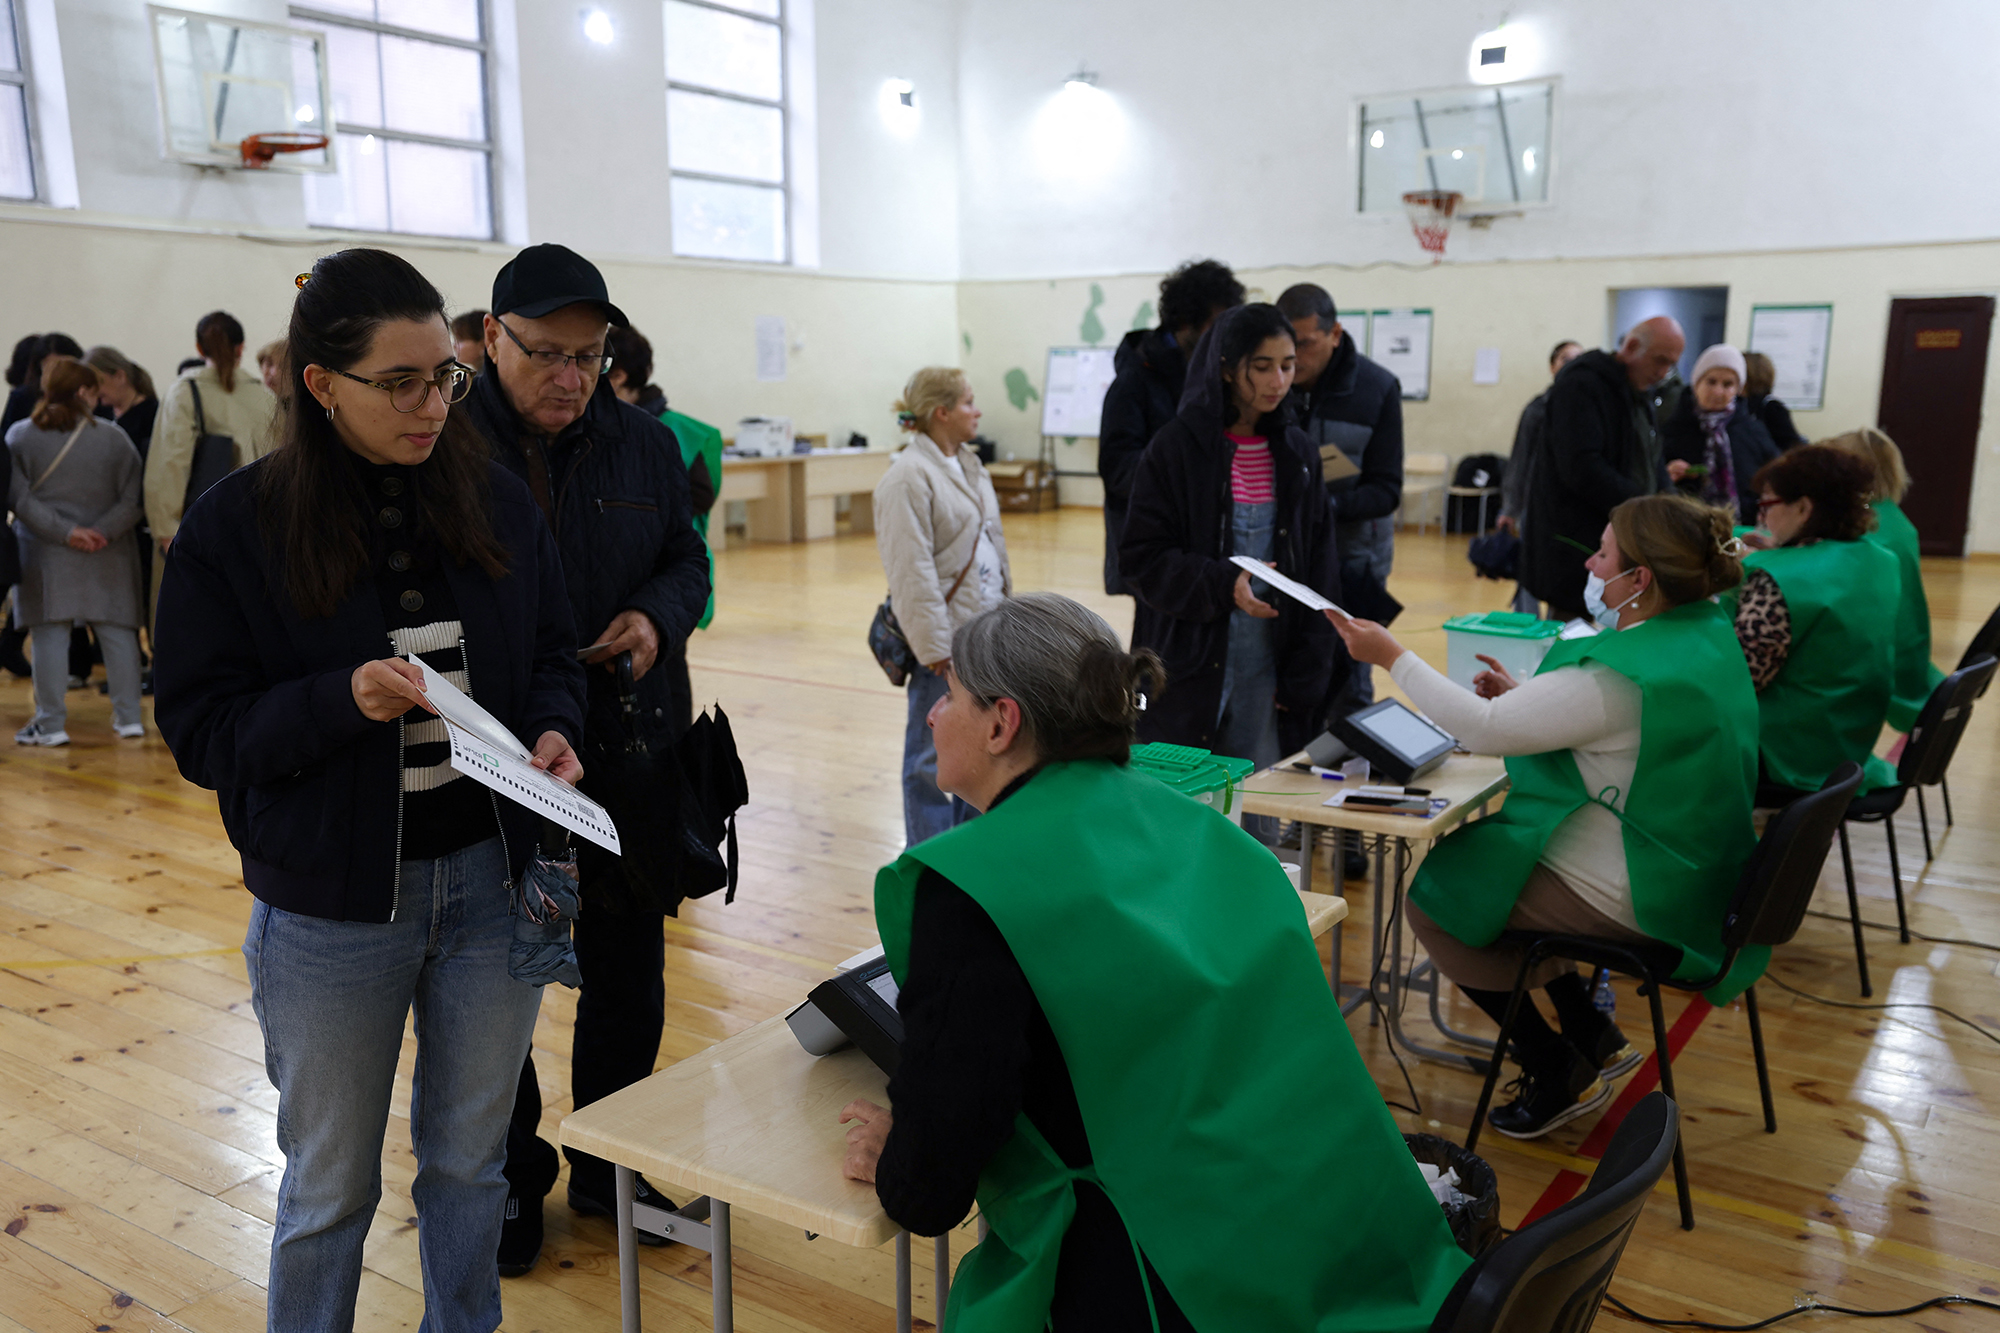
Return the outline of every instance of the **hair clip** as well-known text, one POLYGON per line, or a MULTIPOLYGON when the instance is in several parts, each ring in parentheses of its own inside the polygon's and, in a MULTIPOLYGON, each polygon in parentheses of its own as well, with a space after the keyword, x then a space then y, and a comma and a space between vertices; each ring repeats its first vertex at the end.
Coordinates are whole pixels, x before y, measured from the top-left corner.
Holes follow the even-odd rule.
POLYGON ((1740 558, 1749 552, 1751 548, 1740 538, 1732 535, 1728 540, 1719 544, 1718 553, 1724 556, 1740 558))
POLYGON ((898 411, 897 418, 899 426, 907 430, 916 430, 920 423, 919 418, 914 413, 907 411, 898 411))
POLYGON ((295 286, 301 290, 306 286, 311 276, 310 272, 296 274, 295 282, 295 286))

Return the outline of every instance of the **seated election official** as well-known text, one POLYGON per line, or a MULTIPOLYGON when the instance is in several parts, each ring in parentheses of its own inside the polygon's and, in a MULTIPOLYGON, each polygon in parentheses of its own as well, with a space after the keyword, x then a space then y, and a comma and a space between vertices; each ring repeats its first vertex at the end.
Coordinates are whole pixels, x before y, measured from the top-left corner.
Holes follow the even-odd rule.
POLYGON ((1868 507, 1876 476, 1872 466, 1846 450, 1818 443, 1788 451, 1760 470, 1754 480, 1763 529, 1756 539, 1770 544, 1745 558, 1743 584, 1736 598, 1726 599, 1759 697, 1761 805, 1781 805, 1800 792, 1817 790, 1840 764, 1851 759, 1864 767, 1862 794, 1894 784, 1893 766, 1873 754, 1896 691, 1897 617, 1904 586, 1895 555, 1867 538, 1877 521, 1868 507))
POLYGON ((945 1323, 960 1333, 1008 1330, 1304 1330, 1397 1333, 1425 1329, 1468 1260, 1454 1242, 1340 1016, 1295 894, 1272 855, 1225 817, 1126 766, 1138 712, 1161 691, 1162 669, 1152 653, 1126 654, 1103 619, 1069 599, 1042 592, 1004 602, 954 632, 946 695, 931 709, 940 783, 984 814, 913 847, 876 878, 876 912, 906 1029, 888 1110, 862 1100, 849 1104, 848 1176, 873 1181, 888 1215, 916 1234, 945 1234, 977 1203, 992 1231, 959 1266, 945 1323), (1216 1226, 1189 1225, 1202 1205, 1226 1209, 1216 1226))
POLYGON ((1868 464, 1873 472, 1870 508, 1877 522, 1867 538, 1897 559, 1901 591, 1894 618, 1895 675, 1887 722, 1898 732, 1908 732, 1943 675, 1931 658, 1931 620, 1922 579, 1919 533, 1900 506, 1912 483, 1899 448, 1889 436, 1876 428, 1862 428, 1821 442, 1851 452, 1868 464))
POLYGON ((357 248, 319 258, 298 292, 289 328, 283 447, 216 483, 182 516, 166 563, 157 615, 156 720, 183 776, 218 793, 222 819, 254 899, 243 949, 269 1077, 278 1090, 277 1142, 287 1161, 274 1201, 267 1326, 286 1332, 353 1329, 366 1239, 382 1193, 382 1153, 406 1022, 414 1011, 417 1048, 409 1111, 426 1333, 488 1333, 502 1316, 495 1258, 508 1189, 503 1173, 509 1112, 540 1004, 540 988, 510 976, 510 888, 535 850, 538 816, 453 770, 445 725, 429 708, 413 652, 469 694, 532 750, 535 765, 573 783, 582 773, 573 749, 583 725, 584 680, 555 544, 526 486, 493 462, 459 410, 470 372, 455 360, 440 293, 401 257, 357 248))
MULTIPOLYGON (((1409 892, 1409 921, 1438 968, 1498 1023, 1503 1020, 1523 950, 1495 942, 1504 929, 1556 932, 1678 945, 1684 954, 1676 976, 1711 975, 1721 962, 1725 907, 1753 845, 1757 702, 1726 614, 1708 599, 1739 581, 1739 561, 1729 513, 1678 495, 1628 499, 1613 509, 1598 550, 1588 559, 1585 599, 1599 614, 1615 613, 1617 629, 1556 643, 1530 681, 1517 682, 1493 659, 1467 691, 1404 649, 1380 626, 1327 613, 1357 658, 1384 667, 1419 709, 1473 752, 1506 756, 1511 789, 1499 814, 1462 826, 1442 840, 1424 861, 1409 892)), ((1567 960, 1551 959, 1527 979, 1545 989, 1561 1025, 1552 1030, 1531 1002, 1516 1017, 1514 1052, 1523 1069, 1510 1101, 1489 1114, 1496 1131, 1531 1139, 1600 1108, 1612 1097, 1608 1080, 1634 1068, 1643 1058, 1594 1006, 1585 981, 1567 960)), ((1762 974, 1769 950, 1747 948, 1710 1000, 1723 1004, 1762 974)))

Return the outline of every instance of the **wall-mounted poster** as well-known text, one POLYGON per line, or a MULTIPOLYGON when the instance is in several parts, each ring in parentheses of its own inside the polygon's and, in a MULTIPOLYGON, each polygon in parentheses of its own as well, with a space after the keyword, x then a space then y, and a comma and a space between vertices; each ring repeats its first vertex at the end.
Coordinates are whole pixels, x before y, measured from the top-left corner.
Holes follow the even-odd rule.
POLYGON ((1757 305, 1752 308, 1747 350, 1758 351, 1771 358, 1776 373, 1772 395, 1794 411, 1820 410, 1823 406, 1832 312, 1832 304, 1804 304, 1800 305, 1757 305))
POLYGON ((1377 310, 1370 315, 1367 355, 1399 378, 1403 399, 1424 400, 1428 398, 1433 312, 1429 309, 1377 310))

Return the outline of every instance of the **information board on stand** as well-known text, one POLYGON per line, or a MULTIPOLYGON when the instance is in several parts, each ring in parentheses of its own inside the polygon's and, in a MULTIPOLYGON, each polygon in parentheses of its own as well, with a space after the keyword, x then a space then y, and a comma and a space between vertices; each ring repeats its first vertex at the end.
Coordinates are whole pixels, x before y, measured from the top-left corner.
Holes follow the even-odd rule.
POLYGON ((1043 392, 1042 436, 1051 437, 1095 437, 1099 436, 1103 399, 1115 375, 1113 347, 1054 347, 1049 350, 1043 392))

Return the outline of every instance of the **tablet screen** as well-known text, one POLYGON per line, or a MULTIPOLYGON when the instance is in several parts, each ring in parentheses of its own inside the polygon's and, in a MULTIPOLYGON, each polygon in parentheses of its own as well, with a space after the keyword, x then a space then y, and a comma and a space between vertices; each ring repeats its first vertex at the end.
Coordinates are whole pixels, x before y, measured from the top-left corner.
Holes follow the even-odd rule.
POLYGON ((1388 707, 1363 717, 1353 718, 1354 723, 1394 751, 1413 760, 1418 759, 1450 741, 1449 737, 1413 713, 1401 707, 1388 707))

